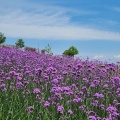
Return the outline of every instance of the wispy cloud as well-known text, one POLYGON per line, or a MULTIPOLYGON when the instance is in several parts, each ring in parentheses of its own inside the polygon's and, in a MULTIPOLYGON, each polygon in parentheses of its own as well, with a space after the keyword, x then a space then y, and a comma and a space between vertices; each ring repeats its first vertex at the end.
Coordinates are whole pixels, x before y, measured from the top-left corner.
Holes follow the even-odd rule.
POLYGON ((120 54, 116 55, 113 56, 115 57, 113 58, 120 59, 120 54))
POLYGON ((52 6, 40 5, 42 6, 36 9, 32 7, 31 10, 27 8, 26 9, 16 8, 15 10, 12 8, 8 8, 6 9, 0 8, 0 28, 2 31, 0 32, 4 32, 6 36, 11 37, 21 37, 21 36, 25 38, 44 39, 52 39, 57 40, 55 39, 81 40, 102 40, 100 39, 109 40, 120 40, 120 33, 112 32, 108 31, 104 31, 91 28, 82 26, 78 26, 74 25, 71 21, 71 16, 70 16, 67 14, 68 10, 56 6, 52 6))
POLYGON ((116 7, 112 10, 114 10, 118 12, 120 12, 120 7, 116 7))
POLYGON ((48 8, 44 9, 46 8, 41 8, 38 10, 33 10, 35 11, 28 10, 16 9, 14 12, 14 9, 1 10, 0 20, 2 24, 8 24, 23 25, 34 25, 38 26, 43 25, 43 26, 48 25, 52 26, 55 25, 53 26, 59 25, 63 25, 69 23, 69 19, 70 19, 65 13, 65 11, 61 10, 57 10, 57 8, 54 12, 52 9, 48 10, 48 8))
POLYGON ((92 58, 95 59, 100 59, 105 57, 102 55, 96 55, 92 58))
POLYGON ((109 40, 120 40, 120 34, 118 33, 109 32, 96 30, 73 26, 44 26, 28 25, 23 25, 7 24, 0 24, 0 27, 4 33, 8 36, 13 37, 21 37, 21 36, 25 38, 43 39, 60 39, 77 40, 97 40, 95 39, 102 40, 100 39, 109 40))
POLYGON ((119 23, 120 22, 113 20, 109 19, 105 20, 107 19, 90 19, 90 21, 91 21, 98 24, 105 25, 105 24, 111 26, 118 25, 119 23))

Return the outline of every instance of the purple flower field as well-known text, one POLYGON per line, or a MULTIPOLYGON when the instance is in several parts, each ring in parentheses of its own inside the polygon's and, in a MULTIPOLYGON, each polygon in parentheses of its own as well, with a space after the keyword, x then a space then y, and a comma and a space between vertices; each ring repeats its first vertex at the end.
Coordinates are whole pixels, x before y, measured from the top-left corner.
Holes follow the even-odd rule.
POLYGON ((24 51, 16 49, 8 48, 4 48, 0 47, 0 120, 119 120, 120 118, 120 68, 119 64, 110 63, 98 61, 90 61, 89 59, 83 60, 79 58, 76 58, 64 56, 54 56, 42 54, 36 52, 24 51))

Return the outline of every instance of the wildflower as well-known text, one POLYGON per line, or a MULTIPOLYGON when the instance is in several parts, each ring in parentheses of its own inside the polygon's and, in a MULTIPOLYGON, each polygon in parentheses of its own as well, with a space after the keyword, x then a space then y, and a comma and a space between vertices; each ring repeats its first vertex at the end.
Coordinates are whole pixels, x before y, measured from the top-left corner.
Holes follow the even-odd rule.
POLYGON ((97 120, 95 116, 89 116, 89 120, 97 120))
POLYGON ((82 96, 84 93, 81 91, 78 93, 82 96))
POLYGON ((58 80, 57 79, 53 79, 51 82, 55 84, 59 83, 58 82, 58 80))
POLYGON ((73 114, 72 110, 69 109, 68 112, 68 114, 73 114))
POLYGON ((75 103, 78 103, 78 99, 74 98, 76 99, 73 99, 74 104, 75 103))
POLYGON ((120 98, 120 94, 116 95, 119 97, 117 98, 120 98))
POLYGON ((111 112, 116 112, 118 110, 114 107, 110 106, 105 110, 108 112, 113 113, 111 112))
POLYGON ((92 106, 97 107, 98 105, 98 100, 95 100, 94 103, 91 104, 92 106))
POLYGON ((41 74, 42 70, 42 68, 39 68, 35 69, 35 72, 41 74))
POLYGON ((81 105, 83 106, 79 106, 79 110, 80 108, 84 113, 85 111, 85 105, 81 105))
POLYGON ((87 84, 89 81, 87 78, 83 78, 83 82, 84 80, 87 84))
POLYGON ((38 94, 40 93, 40 90, 37 88, 35 88, 33 92, 33 93, 38 94))
POLYGON ((113 100, 113 104, 115 105, 119 102, 117 100, 113 100))
POLYGON ((105 96, 102 94, 96 93, 95 92, 94 97, 99 98, 103 98, 105 96))
POLYGON ((8 89, 4 88, 3 87, 2 92, 6 92, 7 90, 8 89))
POLYGON ((97 117, 97 120, 101 120, 101 118, 99 117, 97 117))
POLYGON ((61 113, 62 115, 64 108, 63 106, 58 106, 57 109, 57 111, 61 113))
POLYGON ((108 88, 108 84, 104 84, 103 88, 104 86, 104 88, 108 88))
POLYGON ((18 76, 17 75, 17 80, 22 80, 22 78, 18 76))
POLYGON ((7 82, 8 81, 12 79, 9 77, 6 78, 7 82))
POLYGON ((31 112, 35 109, 34 108, 33 106, 29 106, 26 110, 27 112, 31 112))
POLYGON ((50 104, 47 100, 44 105, 44 107, 46 107, 50 106, 50 104))
POLYGON ((78 98, 78 102, 82 102, 82 99, 80 98, 78 98))
POLYGON ((95 84, 93 83, 91 84, 90 85, 91 88, 95 88, 95 84))
POLYGON ((101 120, 114 120, 111 118, 104 118, 101 120))
POLYGON ((0 85, 0 88, 3 88, 7 85, 3 83, 3 84, 0 85))
POLYGON ((17 82, 16 85, 17 90, 18 89, 22 89, 24 86, 25 85, 21 82, 17 82))
POLYGON ((63 75, 67 75, 68 73, 65 71, 63 71, 63 75))
POLYGON ((102 104, 99 106, 101 110, 104 110, 104 105, 102 104))

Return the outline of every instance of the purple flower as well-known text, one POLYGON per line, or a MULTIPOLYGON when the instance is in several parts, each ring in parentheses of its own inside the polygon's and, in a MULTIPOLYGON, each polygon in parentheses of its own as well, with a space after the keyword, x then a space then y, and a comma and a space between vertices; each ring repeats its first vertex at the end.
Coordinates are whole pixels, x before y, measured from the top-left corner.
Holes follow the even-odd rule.
POLYGON ((78 99, 74 98, 76 99, 73 99, 74 104, 75 103, 78 103, 78 99))
POLYGON ((44 105, 44 107, 46 107, 50 106, 50 104, 47 100, 44 105))
POLYGON ((33 93, 37 94, 41 93, 40 92, 39 88, 35 88, 33 92, 33 93))
POLYGON ((84 93, 81 91, 78 93, 82 96, 84 93))
POLYGON ((120 116, 120 114, 116 112, 114 112, 110 115, 112 115, 112 117, 118 118, 116 117, 120 116))
POLYGON ((2 92, 6 92, 7 90, 8 89, 4 88, 3 87, 2 92))
POLYGON ((103 88, 104 86, 104 88, 108 88, 108 84, 104 84, 103 88))
POLYGON ((57 109, 57 111, 61 113, 62 115, 64 108, 63 106, 58 106, 57 109))
POLYGON ((105 96, 103 94, 99 94, 99 98, 103 98, 105 96))
POLYGON ((58 82, 58 79, 53 79, 51 82, 55 84, 59 83, 58 82))
POLYGON ((79 106, 79 110, 80 108, 84 113, 85 111, 85 105, 81 105, 83 106, 79 106))
POLYGON ((82 102, 82 99, 80 98, 78 98, 78 102, 82 102))
POLYGON ((111 118, 104 118, 101 120, 114 120, 111 118))
POLYGON ((105 96, 102 94, 96 93, 95 92, 94 97, 99 98, 103 98, 105 96))
POLYGON ((113 100, 113 104, 115 105, 119 102, 117 100, 113 100))
POLYGON ((99 117, 97 117, 97 120, 101 120, 101 118, 99 117))
POLYGON ((101 110, 104 110, 104 105, 102 104, 99 106, 101 110))
POLYGON ((72 110, 69 109, 68 112, 68 114, 73 114, 72 110))
POLYGON ((18 76, 17 75, 17 80, 21 80, 23 78, 18 76))
POLYGON ((18 89, 22 89, 24 86, 25 85, 21 82, 17 82, 16 85, 17 90, 18 89))
POLYGON ((120 94, 116 95, 119 97, 117 98, 120 98, 120 94))
POLYGON ((105 110, 108 112, 112 113, 117 111, 118 110, 114 107, 110 106, 105 110))
POLYGON ((63 75, 67 75, 68 73, 65 71, 63 71, 63 75))
POLYGON ((89 116, 89 120, 97 120, 95 116, 89 116))
POLYGON ((0 88, 4 88, 6 85, 4 83, 0 85, 0 88))
POLYGON ((9 77, 7 77, 6 80, 8 80, 8 81, 12 79, 9 77))
POLYGON ((84 80, 87 84, 89 81, 87 78, 83 78, 83 82, 84 80))
POLYGON ((35 109, 34 108, 33 106, 29 106, 26 110, 27 112, 31 112, 35 109))
POLYGON ((99 93, 95 93, 94 96, 94 97, 99 98, 99 93))
POLYGON ((91 83, 90 86, 91 88, 95 88, 95 84, 93 83, 91 83))

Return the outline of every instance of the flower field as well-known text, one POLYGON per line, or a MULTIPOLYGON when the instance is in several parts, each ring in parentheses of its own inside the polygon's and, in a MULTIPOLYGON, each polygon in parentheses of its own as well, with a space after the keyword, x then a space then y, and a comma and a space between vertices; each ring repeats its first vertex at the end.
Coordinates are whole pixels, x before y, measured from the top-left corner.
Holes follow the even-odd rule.
POLYGON ((120 120, 120 69, 119 64, 116 64, 98 61, 90 61, 89 59, 83 60, 79 58, 76 58, 64 56, 53 56, 42 54, 36 52, 24 51, 16 49, 8 48, 2 48, 1 46, 0 51, 0 120, 120 120))

